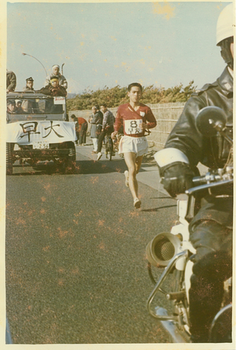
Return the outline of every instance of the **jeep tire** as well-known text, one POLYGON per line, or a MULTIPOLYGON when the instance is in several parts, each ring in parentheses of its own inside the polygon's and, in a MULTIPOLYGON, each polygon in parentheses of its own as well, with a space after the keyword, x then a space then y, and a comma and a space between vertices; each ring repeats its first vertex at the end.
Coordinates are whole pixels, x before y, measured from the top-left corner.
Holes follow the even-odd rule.
POLYGON ((7 143, 6 146, 6 174, 8 175, 12 175, 13 173, 13 154, 14 144, 10 143, 7 143))

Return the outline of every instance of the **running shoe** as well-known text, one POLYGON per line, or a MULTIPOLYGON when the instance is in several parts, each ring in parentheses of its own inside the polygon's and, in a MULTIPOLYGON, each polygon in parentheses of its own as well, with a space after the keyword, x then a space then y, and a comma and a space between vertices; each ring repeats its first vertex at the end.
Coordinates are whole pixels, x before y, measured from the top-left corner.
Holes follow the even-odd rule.
POLYGON ((101 159, 102 155, 102 153, 100 152, 98 152, 97 157, 97 161, 99 161, 101 159))
POLYGON ((125 180, 125 186, 128 187, 129 187, 129 175, 127 174, 129 174, 127 170, 125 172, 124 170, 125 180))
POLYGON ((138 209, 141 207, 141 201, 137 198, 135 198, 134 201, 134 206, 137 210, 138 209))

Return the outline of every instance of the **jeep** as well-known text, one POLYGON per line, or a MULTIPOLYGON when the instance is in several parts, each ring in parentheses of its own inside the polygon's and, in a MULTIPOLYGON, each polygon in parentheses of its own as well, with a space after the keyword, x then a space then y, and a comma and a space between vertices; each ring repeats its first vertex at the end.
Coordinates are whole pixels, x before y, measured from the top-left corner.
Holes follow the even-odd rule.
POLYGON ((12 92, 7 94, 7 121, 6 165, 6 171, 8 175, 13 174, 13 166, 29 166, 36 167, 38 162, 43 162, 54 161, 60 171, 68 173, 73 173, 75 169, 76 156, 75 143, 76 139, 75 124, 68 121, 66 110, 66 97, 58 96, 53 97, 36 92, 12 92))

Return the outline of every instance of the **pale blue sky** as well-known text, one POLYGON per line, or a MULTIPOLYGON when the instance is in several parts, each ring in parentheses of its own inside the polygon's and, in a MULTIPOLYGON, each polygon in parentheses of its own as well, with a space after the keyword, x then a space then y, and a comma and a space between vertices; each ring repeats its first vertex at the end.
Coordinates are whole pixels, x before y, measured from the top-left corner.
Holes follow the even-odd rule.
POLYGON ((112 87, 117 85, 126 86, 132 82, 137 81, 146 86, 151 85, 169 87, 175 86, 181 83, 185 86, 192 80, 199 88, 207 82, 213 82, 220 74, 225 66, 215 42, 216 23, 219 13, 229 3, 217 2, 167 2, 97 3, 7 3, 7 68, 14 71, 17 76, 17 90, 21 90, 25 85, 25 79, 30 76, 34 77, 36 90, 44 85, 45 77, 45 72, 41 65, 34 59, 28 56, 22 56, 23 52, 35 56, 44 66, 49 74, 53 64, 64 64, 64 72, 69 84, 68 92, 79 93, 86 89, 96 90, 105 86, 112 87))

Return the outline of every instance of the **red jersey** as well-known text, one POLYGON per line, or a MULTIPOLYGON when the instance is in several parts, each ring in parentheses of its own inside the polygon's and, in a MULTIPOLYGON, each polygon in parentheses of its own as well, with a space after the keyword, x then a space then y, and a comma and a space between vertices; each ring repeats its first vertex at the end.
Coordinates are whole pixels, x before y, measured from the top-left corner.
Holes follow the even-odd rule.
POLYGON ((87 121, 82 117, 77 117, 77 121, 76 130, 78 132, 81 130, 82 124, 86 123, 87 125, 87 121))
POLYGON ((78 117, 77 120, 78 120, 78 124, 81 125, 84 123, 88 123, 87 122, 83 117, 78 117))
POLYGON ((144 131, 142 127, 143 122, 147 124, 147 129, 154 128, 156 125, 156 120, 150 108, 144 104, 140 104, 138 109, 135 111, 129 103, 119 106, 118 108, 115 120, 114 130, 118 132, 122 124, 123 125, 124 135, 129 136, 136 137, 140 137, 144 136, 144 131))

